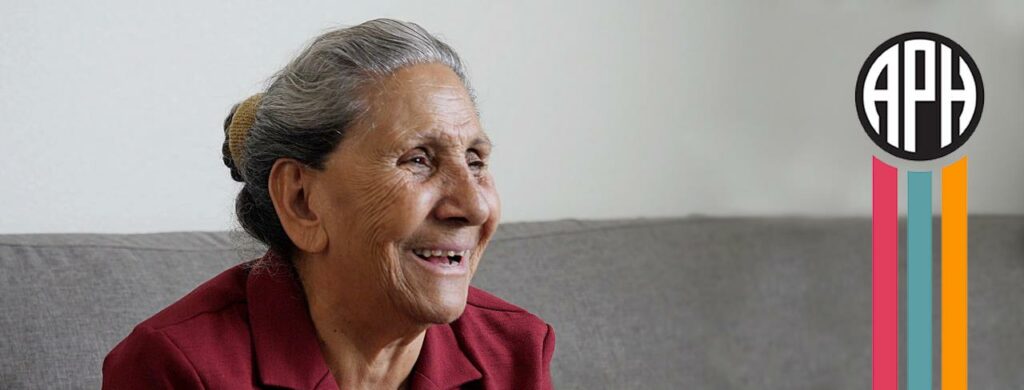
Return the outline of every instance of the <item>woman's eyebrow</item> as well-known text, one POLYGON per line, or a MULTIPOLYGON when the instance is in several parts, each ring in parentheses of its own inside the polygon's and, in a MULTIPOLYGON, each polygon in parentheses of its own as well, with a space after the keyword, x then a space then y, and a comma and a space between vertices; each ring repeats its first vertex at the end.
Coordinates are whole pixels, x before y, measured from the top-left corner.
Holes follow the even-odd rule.
MULTIPOLYGON (((425 143, 435 145, 439 145, 448 144, 443 139, 443 138, 433 134, 418 134, 410 138, 417 143, 425 143)), ((493 143, 486 134, 481 133, 480 135, 475 137, 469 144, 469 147, 474 148, 484 146, 482 147, 493 148, 493 143)))
POLYGON ((486 146, 488 148, 493 148, 493 143, 486 134, 482 134, 478 137, 469 145, 472 147, 486 146))

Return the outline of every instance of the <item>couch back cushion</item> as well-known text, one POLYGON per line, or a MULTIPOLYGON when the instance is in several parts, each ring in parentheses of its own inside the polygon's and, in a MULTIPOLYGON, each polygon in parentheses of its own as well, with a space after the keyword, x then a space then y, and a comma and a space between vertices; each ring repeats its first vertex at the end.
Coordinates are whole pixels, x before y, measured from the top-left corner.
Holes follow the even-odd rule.
MULTIPOLYGON (((541 316, 556 328, 557 342, 552 371, 558 389, 629 388, 729 388, 856 389, 871 387, 871 229, 867 218, 813 219, 776 218, 674 219, 518 223, 501 225, 479 269, 473 283, 541 316)), ((103 356, 137 324, 226 268, 262 254, 263 249, 233 232, 191 232, 127 235, 0 235, 0 302, 4 310, 0 317, 0 388, 99 388, 103 356)), ((1024 312, 1018 303, 1024 301, 1024 217, 972 217, 970 224, 970 385, 979 388, 1015 388, 1024 382, 1024 312)), ((936 237, 935 280, 938 291, 939 251, 936 237)), ((939 296, 935 293, 936 338, 938 342, 939 296)))

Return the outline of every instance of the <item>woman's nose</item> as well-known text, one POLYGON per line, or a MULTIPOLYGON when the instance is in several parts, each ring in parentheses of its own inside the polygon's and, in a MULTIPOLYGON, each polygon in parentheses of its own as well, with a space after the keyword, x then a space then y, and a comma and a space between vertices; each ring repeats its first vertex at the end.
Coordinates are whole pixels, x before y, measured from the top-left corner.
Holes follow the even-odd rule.
POLYGON ((452 171, 443 182, 441 190, 442 195, 435 211, 435 217, 442 222, 471 226, 481 225, 488 219, 490 211, 486 200, 475 175, 464 166, 452 171))

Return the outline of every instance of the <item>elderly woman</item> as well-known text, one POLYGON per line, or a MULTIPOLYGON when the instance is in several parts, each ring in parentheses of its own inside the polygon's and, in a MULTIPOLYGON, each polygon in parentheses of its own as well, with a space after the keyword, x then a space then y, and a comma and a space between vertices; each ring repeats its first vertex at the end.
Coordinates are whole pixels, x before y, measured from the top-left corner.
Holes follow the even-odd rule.
POLYGON ((326 33, 277 74, 268 89, 234 107, 225 124, 224 160, 234 179, 245 183, 235 202, 238 219, 247 232, 270 247, 262 258, 231 268, 141 324, 106 357, 103 368, 105 389, 201 388, 434 389, 471 388, 532 389, 551 388, 549 367, 554 348, 554 331, 542 319, 469 285, 500 217, 500 202, 487 164, 492 146, 482 128, 460 59, 452 49, 415 24, 382 19, 326 33))

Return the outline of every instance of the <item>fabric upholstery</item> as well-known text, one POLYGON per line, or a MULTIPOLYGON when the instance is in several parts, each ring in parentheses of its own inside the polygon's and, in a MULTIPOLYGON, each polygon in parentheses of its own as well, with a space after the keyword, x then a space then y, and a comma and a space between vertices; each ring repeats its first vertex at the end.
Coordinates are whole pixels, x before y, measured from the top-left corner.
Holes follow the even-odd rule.
MULTIPOLYGON (((551 369, 557 389, 693 388, 698 389, 863 389, 871 387, 871 230, 868 218, 686 218, 601 221, 564 221, 502 224, 479 269, 473 284, 534 313, 552 325, 559 336, 551 369)), ((184 232, 134 235, 78 234, 0 235, 0 303, 4 309, 0 319, 0 388, 98 388, 103 356, 138 323, 233 264, 262 255, 262 249, 229 232, 184 232)), ((1024 382, 1024 313, 1019 302, 1024 301, 1024 216, 980 216, 969 219, 970 384, 972 388, 1018 389, 1024 382)), ((935 282, 939 281, 939 219, 935 219, 935 282)), ((935 320, 939 319, 940 300, 935 296, 935 320)), ((940 352, 936 327, 936 359, 940 352)))

